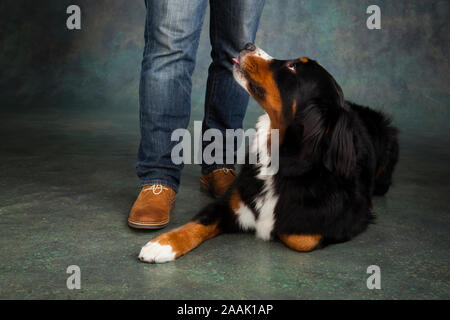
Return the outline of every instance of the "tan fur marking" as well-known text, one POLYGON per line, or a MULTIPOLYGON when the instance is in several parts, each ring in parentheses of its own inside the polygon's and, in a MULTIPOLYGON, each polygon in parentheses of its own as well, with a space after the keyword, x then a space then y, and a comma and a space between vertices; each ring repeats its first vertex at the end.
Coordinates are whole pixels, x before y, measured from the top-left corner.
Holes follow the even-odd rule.
POLYGON ((218 229, 217 224, 209 225, 206 226, 198 223, 193 222, 189 222, 183 226, 172 231, 167 233, 162 234, 153 240, 151 242, 157 242, 161 245, 170 245, 175 253, 176 253, 175 258, 185 254, 193 249, 203 242, 207 240, 212 238, 220 233, 220 230, 218 229))
POLYGON ((322 238, 322 236, 320 235, 305 235, 301 234, 303 235, 279 235, 280 240, 285 243, 288 247, 294 250, 303 252, 312 251, 317 245, 322 238))
POLYGON ((306 63, 310 60, 309 59, 305 57, 301 57, 303 58, 300 58, 300 60, 302 63, 306 63))
POLYGON ((282 115, 282 102, 279 90, 274 80, 272 71, 270 70, 268 61, 256 56, 249 56, 245 61, 242 67, 254 82, 256 82, 260 87, 264 88, 265 92, 264 99, 258 97, 254 97, 257 101, 267 113, 271 122, 271 129, 276 129, 280 130, 280 139, 283 137, 285 128, 284 121, 282 115))
POLYGON ((376 178, 374 179, 378 180, 381 176, 384 171, 385 168, 382 166, 380 167, 379 167, 376 174, 376 178))
POLYGON ((235 212, 238 210, 242 203, 243 202, 237 189, 233 189, 229 202, 231 209, 235 212))

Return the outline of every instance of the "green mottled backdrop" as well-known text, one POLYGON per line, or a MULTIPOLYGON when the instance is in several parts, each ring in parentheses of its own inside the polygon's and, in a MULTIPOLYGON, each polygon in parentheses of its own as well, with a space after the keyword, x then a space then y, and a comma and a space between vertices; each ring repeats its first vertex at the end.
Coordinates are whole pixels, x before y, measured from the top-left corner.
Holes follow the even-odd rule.
MULTIPOLYGON (((449 59, 449 31, 450 2, 446 0, 395 0, 267 0, 256 42, 273 56, 282 58, 308 56, 317 60, 331 72, 342 86, 348 99, 383 110, 391 114, 404 133, 416 131, 425 134, 447 134, 449 127, 450 78, 449 59), (366 8, 372 4, 380 5, 382 15, 382 30, 368 30, 366 26, 366 8)), ((2 0, 0 4, 0 18, 1 108, 14 108, 25 113, 39 113, 40 108, 54 108, 60 111, 90 113, 101 118, 113 114, 125 124, 137 127, 139 70, 143 46, 144 0, 48 0, 44 1, 2 0), (66 9, 69 4, 78 4, 82 11, 82 31, 69 31, 66 27, 66 9)), ((193 78, 192 107, 192 120, 201 120, 210 47, 207 30, 209 26, 207 14, 202 34, 197 59, 198 63, 193 78)), ((246 118, 246 126, 251 126, 261 111, 252 100, 246 118)))

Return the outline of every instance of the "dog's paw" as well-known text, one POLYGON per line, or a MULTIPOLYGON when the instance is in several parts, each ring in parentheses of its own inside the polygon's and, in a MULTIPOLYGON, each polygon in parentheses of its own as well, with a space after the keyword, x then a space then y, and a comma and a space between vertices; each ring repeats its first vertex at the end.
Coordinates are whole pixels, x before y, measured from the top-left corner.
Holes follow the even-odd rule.
POLYGON ((139 255, 139 259, 144 262, 153 263, 163 263, 167 262, 174 261, 176 253, 170 245, 161 245, 156 241, 150 241, 142 248, 139 255))

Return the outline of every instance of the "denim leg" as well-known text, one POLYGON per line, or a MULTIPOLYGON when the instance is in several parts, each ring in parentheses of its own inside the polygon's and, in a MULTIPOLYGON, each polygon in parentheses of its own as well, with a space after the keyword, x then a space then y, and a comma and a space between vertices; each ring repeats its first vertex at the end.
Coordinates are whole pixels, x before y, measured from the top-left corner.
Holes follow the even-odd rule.
POLYGON ((142 64, 139 93, 140 103, 140 124, 141 138, 136 165, 137 174, 141 181, 141 185, 160 184, 168 186, 177 191, 180 181, 180 175, 183 165, 175 165, 171 159, 171 150, 177 142, 171 142, 171 135, 174 130, 180 128, 187 128, 190 115, 190 104, 192 83, 191 78, 195 65, 195 58, 201 30, 207 4, 206 0, 146 0, 146 6, 147 10, 145 32, 145 46, 142 64))
MULTIPOLYGON (((211 15, 210 28, 210 37, 212 48, 211 56, 212 62, 209 68, 205 104, 205 112, 202 127, 202 131, 212 128, 220 130, 224 135, 226 129, 241 129, 249 99, 249 95, 235 81, 232 74, 232 57, 236 57, 247 42, 254 42, 260 18, 264 6, 265 0, 210 0, 211 15)), ((235 166, 226 164, 226 145, 224 137, 223 156, 223 164, 202 165, 202 173, 207 173, 222 167, 232 168, 235 166)), ((210 142, 203 142, 202 146, 205 147, 210 142)), ((237 146, 235 144, 234 152, 237 146)))

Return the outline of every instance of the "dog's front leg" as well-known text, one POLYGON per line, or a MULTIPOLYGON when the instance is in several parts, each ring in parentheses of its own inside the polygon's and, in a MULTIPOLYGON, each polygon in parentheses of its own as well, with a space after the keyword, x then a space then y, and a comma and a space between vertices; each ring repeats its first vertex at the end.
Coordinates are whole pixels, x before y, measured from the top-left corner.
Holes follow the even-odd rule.
POLYGON ((142 261, 152 263, 162 263, 172 261, 192 250, 203 242, 214 237, 219 234, 225 232, 232 232, 237 230, 235 215, 233 210, 236 204, 235 197, 231 197, 233 193, 231 189, 223 198, 219 199, 203 208, 190 222, 181 227, 167 233, 162 234, 146 244, 141 250, 138 258, 142 261))
POLYGON ((160 235, 146 244, 141 250, 139 255, 139 259, 144 262, 153 263, 163 263, 172 261, 185 254, 193 249, 203 242, 214 237, 220 233, 217 222, 208 226, 198 222, 192 221, 174 230, 160 235))

